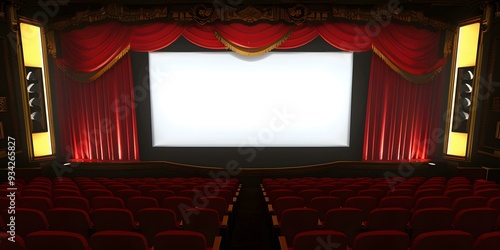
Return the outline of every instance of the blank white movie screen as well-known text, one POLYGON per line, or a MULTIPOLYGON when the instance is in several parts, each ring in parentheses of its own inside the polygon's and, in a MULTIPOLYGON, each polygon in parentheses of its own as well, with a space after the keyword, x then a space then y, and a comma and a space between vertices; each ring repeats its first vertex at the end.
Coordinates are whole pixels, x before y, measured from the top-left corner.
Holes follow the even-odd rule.
POLYGON ((353 54, 348 52, 270 52, 260 56, 252 57, 242 56, 232 52, 150 52, 149 56, 150 90, 153 147, 349 147, 350 128, 353 54))

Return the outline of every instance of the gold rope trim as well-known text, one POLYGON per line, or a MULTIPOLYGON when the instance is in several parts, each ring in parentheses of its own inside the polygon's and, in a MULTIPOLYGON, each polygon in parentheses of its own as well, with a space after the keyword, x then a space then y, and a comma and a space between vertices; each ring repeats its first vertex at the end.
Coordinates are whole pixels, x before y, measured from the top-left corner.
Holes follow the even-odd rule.
POLYGON ((216 31, 214 32, 216 37, 222 44, 230 49, 230 50, 235 52, 241 55, 248 56, 258 56, 266 53, 274 49, 279 46, 288 39, 292 32, 293 32, 293 28, 291 28, 285 35, 272 44, 266 47, 257 48, 251 49, 242 47, 231 43, 224 38, 218 33, 216 31))
POLYGON ((46 33, 45 34, 47 45, 47 49, 49 54, 50 53, 55 59, 57 56, 57 44, 56 46, 54 31, 52 30, 46 33))
POLYGON ((441 72, 445 65, 442 66, 431 73, 423 75, 417 75, 411 74, 407 72, 400 68, 382 54, 383 53, 374 46, 372 46, 372 49, 374 53, 378 56, 393 70, 398 74, 407 80, 414 83, 421 84, 425 83, 431 80, 440 72, 441 72))
POLYGON ((124 56, 129 52, 130 48, 130 44, 125 48, 113 59, 106 65, 104 66, 100 69, 96 71, 88 73, 79 73, 75 72, 72 70, 58 64, 57 64, 60 68, 62 70, 71 78, 77 81, 84 83, 90 82, 95 80, 100 77, 106 72, 110 69, 124 56))

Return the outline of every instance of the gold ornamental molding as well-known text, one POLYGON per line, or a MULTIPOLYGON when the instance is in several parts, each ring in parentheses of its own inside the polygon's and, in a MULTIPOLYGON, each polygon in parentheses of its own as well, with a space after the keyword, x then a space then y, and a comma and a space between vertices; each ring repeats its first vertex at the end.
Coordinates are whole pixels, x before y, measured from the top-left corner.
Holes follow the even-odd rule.
POLYGON ((52 22, 45 26, 45 32, 70 29, 90 23, 110 20, 129 23, 159 20, 167 22, 192 23, 203 25, 218 22, 235 22, 252 23, 264 21, 269 22, 279 22, 299 25, 306 22, 314 22, 333 21, 341 19, 346 20, 367 22, 374 21, 383 24, 393 19, 403 22, 413 23, 433 29, 455 31, 455 26, 433 19, 426 17, 423 13, 401 9, 392 9, 388 6, 379 6, 372 9, 363 9, 338 6, 307 6, 303 4, 297 4, 293 6, 261 6, 243 5, 234 7, 229 5, 221 6, 207 4, 159 6, 136 8, 132 9, 119 4, 108 4, 97 10, 86 10, 77 12, 71 17, 63 20, 52 22))
POLYGON ((168 17, 168 9, 166 6, 150 8, 130 9, 118 4, 109 4, 98 10, 86 10, 77 12, 73 17, 60 21, 48 24, 45 28, 45 31, 58 30, 62 30, 88 23, 97 22, 105 20, 112 20, 122 22, 134 22, 149 21, 157 19, 164 19, 168 17))
POLYGON ((292 7, 286 8, 275 6, 261 6, 221 7, 217 7, 201 4, 196 4, 191 10, 185 11, 174 11, 171 17, 173 21, 190 22, 194 21, 195 22, 202 25, 213 22, 220 21, 230 22, 233 21, 238 21, 246 23, 252 23, 260 21, 277 22, 285 22, 293 24, 300 24, 309 21, 323 21, 328 19, 328 11, 312 11, 306 6, 302 4, 298 4, 292 7))
POLYGON ((332 17, 336 19, 340 19, 360 21, 364 21, 368 22, 373 21, 380 23, 382 25, 391 22, 391 18, 399 21, 418 24, 422 26, 431 27, 437 30, 447 30, 455 32, 457 26, 426 17, 423 13, 414 11, 406 11, 403 9, 394 9, 389 6, 383 5, 371 10, 356 9, 341 7, 332 7, 332 17))

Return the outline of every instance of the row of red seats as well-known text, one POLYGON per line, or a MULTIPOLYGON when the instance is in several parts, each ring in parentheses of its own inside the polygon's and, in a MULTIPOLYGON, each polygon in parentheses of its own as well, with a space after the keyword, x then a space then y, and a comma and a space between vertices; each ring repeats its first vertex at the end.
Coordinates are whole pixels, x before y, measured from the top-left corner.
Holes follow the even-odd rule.
MULTIPOLYGON (((497 209, 500 209, 500 197, 493 196, 489 201, 486 197, 464 197, 458 196, 454 197, 440 196, 432 196, 423 195, 415 202, 414 189, 417 193, 421 187, 423 191, 444 191, 446 180, 433 178, 427 180, 420 178, 408 180, 413 188, 402 188, 412 191, 411 195, 405 196, 390 196, 390 189, 387 196, 373 194, 383 193, 383 187, 389 188, 387 180, 362 178, 356 183, 357 179, 347 178, 351 183, 345 183, 330 192, 331 197, 319 188, 327 186, 332 187, 334 182, 326 185, 316 183, 308 185, 298 184, 297 182, 310 182, 309 177, 293 180, 284 179, 263 181, 262 190, 268 204, 268 209, 272 216, 274 226, 282 231, 275 234, 286 235, 289 245, 296 234, 305 230, 315 230, 321 228, 339 231, 346 234, 349 240, 349 247, 353 244, 357 234, 363 230, 390 230, 407 231, 414 238, 423 233, 430 231, 456 229, 460 229, 470 232, 474 237, 495 230, 495 220, 500 228, 500 220, 497 209), (348 190, 352 196, 348 195, 339 195, 346 186, 357 185, 367 190, 358 190, 357 197, 355 190, 348 190), (294 213, 304 213, 290 216, 290 222, 284 222, 287 229, 283 230, 282 214, 287 212, 294 213), (307 228, 302 226, 296 228, 292 225, 305 225, 311 226, 307 228), (301 187, 297 191, 291 190, 292 187, 301 187), (442 185, 440 189, 436 188, 438 182, 442 185), (306 218, 308 222, 296 221, 306 218), (311 188, 313 184, 317 189, 311 188), (477 228, 475 223, 480 224, 477 228), (374 190, 379 192, 369 192, 374 190), (449 208, 453 206, 455 210, 449 208), (492 206, 488 208, 483 206, 492 206)), ((451 187, 458 185, 467 185, 468 180, 454 177, 454 181, 448 181, 451 187)), ((488 182, 477 182, 476 186, 488 185, 493 186, 488 182)), ((435 195, 436 193, 429 192, 428 195, 435 195)), ((345 180, 337 179, 337 183, 345 180)))
POLYGON ((446 230, 430 232, 422 234, 416 238, 413 242, 410 242, 408 235, 400 231, 388 230, 384 230, 362 233, 356 236, 352 247, 348 247, 348 237, 342 232, 331 230, 314 230, 299 233, 295 236, 291 245, 287 244, 285 237, 281 236, 279 240, 281 250, 303 250, 320 249, 343 250, 493 250, 497 249, 500 244, 500 232, 486 233, 475 239, 471 234, 458 230, 446 230))
MULTIPOLYGON (((227 232, 227 227, 233 204, 238 200, 232 194, 238 195, 240 186, 236 178, 228 181, 194 178, 170 180, 178 187, 178 193, 150 184, 160 184, 165 183, 165 179, 150 180, 149 185, 136 179, 121 179, 94 178, 56 179, 52 180, 42 177, 38 177, 26 184, 22 180, 16 185, 22 191, 18 198, 17 203, 16 233, 22 237, 34 232, 48 229, 75 232, 87 238, 95 231, 100 232, 112 230, 121 230, 143 232, 151 246, 155 234, 167 230, 174 230, 180 228, 201 232, 206 236, 208 245, 212 247, 217 236, 227 232), (134 194, 129 196, 119 196, 122 190, 134 194), (145 186, 152 187, 138 191, 145 186), (205 191, 196 190, 196 186, 205 191), (200 185, 207 181, 206 185, 200 185)), ((5 197, 1 197, 0 202, 1 208, 6 208, 10 201, 5 197)), ((4 209, 3 218, 6 222, 9 217, 4 209)))
POLYGON ((125 231, 105 231, 96 233, 88 240, 79 234, 71 232, 50 230, 43 230, 31 233, 24 238, 20 236, 15 236, 15 242, 7 240, 9 236, 7 233, 0 232, 0 249, 11 250, 107 250, 121 250, 125 249, 144 250, 150 250, 154 249, 159 250, 175 249, 196 250, 219 250, 221 240, 219 236, 213 246, 208 247, 206 239, 202 233, 186 230, 172 230, 160 232, 154 236, 152 247, 148 246, 146 238, 140 233, 125 231))

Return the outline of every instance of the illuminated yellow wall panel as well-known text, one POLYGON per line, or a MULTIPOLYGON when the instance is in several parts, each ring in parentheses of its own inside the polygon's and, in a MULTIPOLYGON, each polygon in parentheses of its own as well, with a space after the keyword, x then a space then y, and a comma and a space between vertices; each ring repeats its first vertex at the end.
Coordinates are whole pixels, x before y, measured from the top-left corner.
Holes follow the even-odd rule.
MULTIPOLYGON (((23 58, 25 67, 36 67, 42 69, 42 77, 41 81, 44 82, 42 91, 44 96, 48 96, 47 83, 45 80, 44 53, 42 47, 42 37, 41 28, 37 26, 25 23, 20 23, 20 29, 22 42, 23 58)), ((31 134, 32 142, 33 156, 35 157, 48 156, 53 154, 51 135, 51 126, 49 116, 44 117, 48 132, 34 133, 31 134)), ((48 107, 47 98, 44 98, 44 108, 46 111, 48 107)))
POLYGON ((460 27, 459 34, 458 46, 457 59, 457 68, 464 67, 475 66, 476 62, 479 37, 480 23, 474 23, 472 24, 460 27))
POLYGON ((34 133, 32 134, 33 148, 33 152, 35 157, 45 156, 50 155, 52 154, 52 150, 49 132, 44 132, 42 133, 34 133))
POLYGON ((458 68, 467 67, 472 67, 476 66, 477 55, 480 30, 480 23, 471 23, 473 24, 466 25, 459 28, 456 58, 456 64, 453 70, 454 72, 454 78, 450 89, 451 105, 447 108, 453 111, 448 118, 449 123, 448 128, 448 138, 446 152, 447 155, 462 157, 467 157, 467 150, 469 133, 453 132, 452 130, 452 126, 455 110, 455 99, 458 98, 455 94, 456 93, 458 68))
POLYGON ((466 157, 468 133, 465 133, 452 132, 449 134, 449 138, 447 152, 450 155, 462 157, 466 157))
POLYGON ((41 38, 40 27, 24 23, 21 23, 20 26, 22 41, 23 57, 25 66, 32 67, 43 67, 43 56, 41 44, 41 38))

